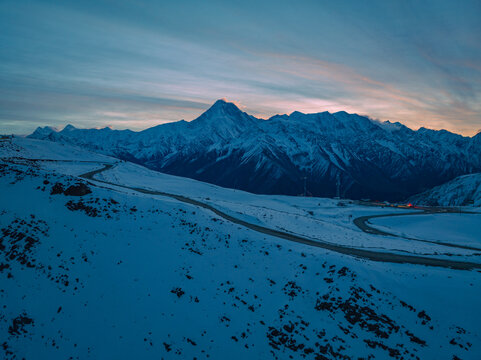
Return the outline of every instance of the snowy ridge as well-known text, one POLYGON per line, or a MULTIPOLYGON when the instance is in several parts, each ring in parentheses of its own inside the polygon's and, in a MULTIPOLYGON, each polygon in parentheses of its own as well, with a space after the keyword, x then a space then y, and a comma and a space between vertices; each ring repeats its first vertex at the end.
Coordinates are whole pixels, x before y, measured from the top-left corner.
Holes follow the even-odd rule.
POLYGON ((38 128, 30 137, 81 146, 108 155, 140 163, 152 169, 172 174, 189 177, 227 187, 242 189, 255 193, 297 195, 303 193, 303 178, 307 177, 308 192, 316 196, 336 196, 336 179, 340 179, 340 193, 342 197, 400 200, 450 180, 457 176, 481 171, 481 135, 470 138, 451 133, 444 130, 436 131, 422 128, 415 132, 399 123, 381 123, 359 115, 344 112, 305 114, 296 111, 289 115, 276 115, 267 120, 258 119, 239 110, 234 104, 219 100, 198 118, 190 122, 183 121, 156 126, 140 132, 122 131, 107 129, 75 129, 71 125, 60 131, 49 128, 38 128))
POLYGON ((409 198, 409 201, 420 205, 439 206, 470 206, 481 207, 481 173, 477 173, 475 174, 460 176, 442 185, 433 188, 427 191, 409 198))

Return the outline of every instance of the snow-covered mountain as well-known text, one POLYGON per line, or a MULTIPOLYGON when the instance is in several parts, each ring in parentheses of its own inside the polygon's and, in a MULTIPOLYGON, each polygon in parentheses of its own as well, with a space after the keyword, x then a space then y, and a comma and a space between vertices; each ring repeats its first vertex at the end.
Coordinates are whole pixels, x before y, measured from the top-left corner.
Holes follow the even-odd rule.
POLYGON ((439 206, 476 206, 481 207, 481 173, 460 176, 444 184, 417 195, 412 196, 409 200, 411 202, 422 205, 439 206))
POLYGON ((481 133, 471 139, 444 130, 438 131, 423 128, 414 131, 399 123, 377 122, 363 116, 344 112, 305 114, 296 111, 289 115, 277 115, 266 120, 258 119, 243 112, 232 103, 219 100, 198 118, 190 122, 182 121, 157 126, 138 132, 127 130, 120 131, 109 129, 77 129, 70 125, 61 131, 50 128, 38 128, 30 137, 77 145, 112 156, 137 162, 155 170, 205 181, 226 187, 237 188, 257 193, 297 195, 304 192, 304 177, 307 177, 307 191, 316 196, 336 196, 338 181, 341 197, 399 200, 450 180, 457 176, 481 171, 481 133))
MULTIPOLYGON (((473 230, 469 238, 455 237, 452 245, 472 245, 477 249, 438 244, 453 228, 460 235, 458 223, 438 222, 438 241, 428 242, 361 232, 352 221, 353 217, 377 214, 404 213, 405 209, 364 206, 348 201, 314 198, 256 195, 161 173, 68 145, 18 137, 0 142, 0 312, 0 359, 225 359, 227 353, 230 359, 374 359, 459 359, 478 360, 481 352, 480 304, 481 272, 406 263, 385 262, 395 256, 412 256, 431 261, 438 260, 481 263, 478 249, 481 242, 473 230), (347 254, 292 241, 274 234, 270 235, 232 221, 202 206, 198 202, 205 202, 231 216, 262 227, 308 237, 316 241, 376 252, 385 256, 382 262, 359 258, 359 252, 347 254), (194 200, 189 202, 166 196, 165 192, 194 200), (103 170, 88 179, 78 175, 103 170)), ((481 215, 443 214, 442 216, 463 216, 463 223, 474 229, 481 215)), ((413 231, 407 224, 397 231, 413 231)), ((422 218, 428 215, 401 217, 422 218)))

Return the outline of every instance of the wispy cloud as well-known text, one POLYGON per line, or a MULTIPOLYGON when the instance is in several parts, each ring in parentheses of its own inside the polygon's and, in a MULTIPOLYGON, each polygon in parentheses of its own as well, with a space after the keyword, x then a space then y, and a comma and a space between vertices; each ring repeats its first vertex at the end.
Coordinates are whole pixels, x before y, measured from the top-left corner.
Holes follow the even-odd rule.
POLYGON ((170 121, 195 118, 216 99, 225 97, 243 105, 243 110, 258 116, 268 117, 276 113, 332 111, 344 110, 369 115, 378 119, 400 121, 414 128, 421 126, 446 129, 472 136, 481 124, 481 71, 480 6, 468 1, 458 6, 439 1, 420 4, 391 4, 376 2, 362 6, 354 1, 342 4, 309 2, 293 7, 271 2, 254 5, 248 1, 242 4, 189 2, 180 4, 142 0, 138 6, 119 0, 114 11, 109 3, 101 1, 64 2, 34 1, 7 1, 0 3, 0 131, 29 132, 37 125, 51 124, 61 126, 71 121, 82 127, 112 125, 116 127, 138 129, 170 121))

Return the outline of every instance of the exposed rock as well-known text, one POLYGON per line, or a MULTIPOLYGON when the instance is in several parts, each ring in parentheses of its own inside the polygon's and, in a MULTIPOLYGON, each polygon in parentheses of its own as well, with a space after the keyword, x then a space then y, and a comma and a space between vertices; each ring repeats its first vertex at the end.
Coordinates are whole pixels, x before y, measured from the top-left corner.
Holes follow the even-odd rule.
POLYGON ((17 336, 27 333, 27 331, 25 328, 26 325, 29 325, 34 323, 34 321, 24 313, 17 317, 12 320, 12 324, 9 327, 8 331, 10 335, 17 336))
POLYGON ((63 194, 70 196, 81 196, 86 195, 92 192, 88 186, 86 184, 82 183, 77 183, 76 185, 72 185, 65 190, 63 194))
POLYGON ((55 183, 53 187, 52 188, 50 195, 60 194, 64 192, 64 189, 63 184, 59 183, 55 183))

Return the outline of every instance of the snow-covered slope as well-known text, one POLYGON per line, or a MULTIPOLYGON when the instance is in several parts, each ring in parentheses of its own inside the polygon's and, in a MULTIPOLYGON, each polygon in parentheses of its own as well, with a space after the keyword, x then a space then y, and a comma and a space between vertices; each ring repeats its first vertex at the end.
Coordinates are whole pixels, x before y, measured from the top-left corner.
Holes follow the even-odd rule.
MULTIPOLYGON (((66 146, 26 139, 15 139, 11 142, 0 142, 0 284, 0 319, 1 357, 7 359, 129 359, 133 358, 198 359, 252 358, 273 359, 301 358, 310 359, 402 359, 477 359, 481 349, 479 290, 481 282, 480 272, 368 261, 258 233, 220 218, 210 211, 166 197, 81 179, 74 175, 112 164, 116 166, 97 176, 117 183, 181 193, 199 199, 208 199, 222 207, 261 224, 276 224, 273 220, 282 214, 289 231, 300 232, 316 226, 323 237, 332 231, 339 238, 359 237, 374 241, 374 236, 361 233, 344 220, 375 210, 346 202, 342 207, 332 200, 253 195, 158 173, 66 146), (81 196, 71 195, 70 186, 88 190, 81 196)), ((422 250, 433 256, 443 257, 438 248, 422 250)), ((390 247, 395 238, 384 238, 384 247, 390 247)), ((450 258, 467 256, 450 254, 450 258)))
POLYGON ((115 162, 116 159, 94 152, 92 152, 80 147, 58 143, 47 142, 40 140, 21 138, 23 137, 16 137, 11 140, 0 140, 0 156, 3 158, 7 158, 14 159, 18 157, 32 159, 68 160, 87 161, 110 162, 115 162))
POLYGON ((140 132, 91 129, 77 129, 70 125, 58 132, 51 128, 39 128, 29 137, 78 145, 113 156, 143 164, 149 168, 172 174, 188 177, 232 188, 242 189, 257 193, 297 195, 304 192, 304 177, 307 177, 307 192, 317 196, 335 196, 338 191, 336 185, 339 179, 340 196, 351 198, 363 198, 399 200, 445 182, 457 176, 481 170, 481 135, 471 138, 464 137, 445 131, 435 131, 422 128, 415 132, 399 123, 380 123, 358 115, 344 112, 307 114, 296 112, 289 115, 277 115, 267 120, 257 119, 239 110, 234 104, 220 100, 198 118, 190 122, 182 121, 157 126, 140 132))
POLYGON ((460 176, 444 184, 417 195, 411 197, 409 201, 420 205, 441 206, 472 206, 481 207, 481 173, 477 173, 469 175, 460 176))
POLYGON ((449 214, 427 214, 420 216, 388 217, 375 218, 370 221, 378 229, 406 237, 436 241, 440 240, 457 243, 461 243, 465 245, 481 248, 481 212, 470 214, 451 213, 449 214))

